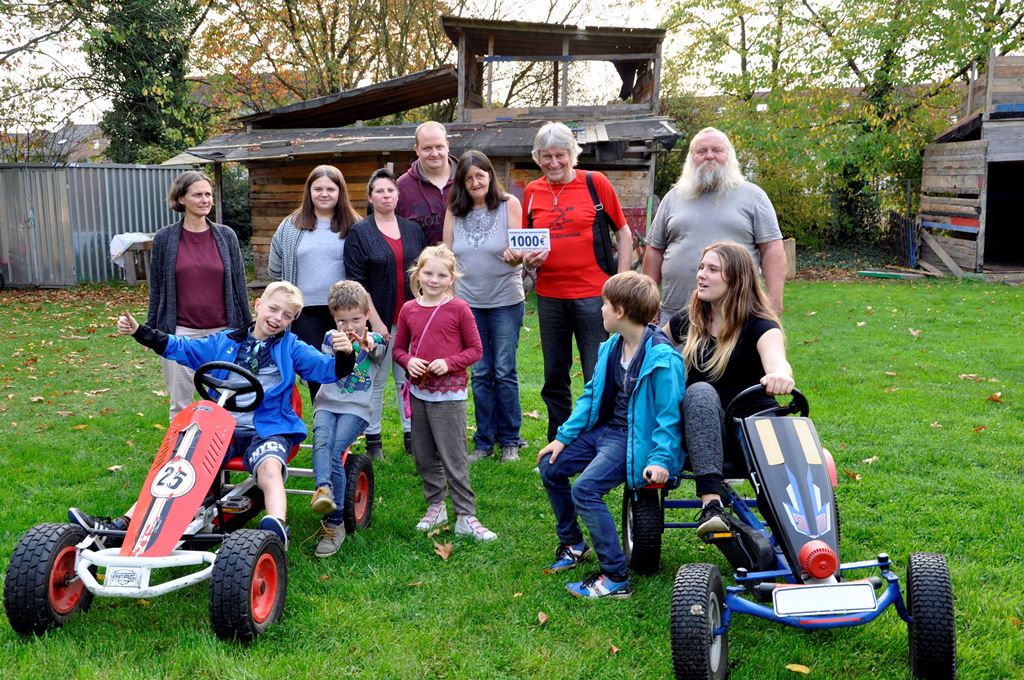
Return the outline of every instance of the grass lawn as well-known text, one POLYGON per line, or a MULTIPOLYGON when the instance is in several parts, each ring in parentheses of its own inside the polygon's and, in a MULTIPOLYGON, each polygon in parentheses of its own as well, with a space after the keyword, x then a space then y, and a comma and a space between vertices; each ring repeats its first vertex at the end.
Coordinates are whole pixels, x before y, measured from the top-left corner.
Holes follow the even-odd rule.
MULTIPOLYGON (((531 458, 545 435, 536 308, 530 308, 519 355, 525 435, 532 445, 515 465, 483 460, 471 469, 481 520, 499 534, 499 541, 482 546, 444 532, 437 540, 455 546, 447 562, 435 555, 432 541, 413 529, 425 506, 411 459, 402 454, 393 399, 386 414, 385 461, 378 465, 373 525, 348 539, 339 555, 323 561, 311 556, 317 521, 303 497, 291 497, 288 602, 282 622, 250 647, 218 642, 209 626, 206 584, 148 601, 100 598, 62 629, 38 639, 24 639, 0 622, 0 662, 7 677, 237 677, 670 678, 668 615, 674 571, 685 562, 710 562, 731 573, 723 557, 686 531, 667 534, 661 571, 653 577, 636 577, 631 601, 580 601, 564 591, 565 575, 543 575, 555 547, 552 516, 531 458)), ((949 557, 956 599, 959 668, 964 679, 1024 677, 1023 525, 1019 508, 1024 506, 1024 360, 1024 289, 976 283, 867 281, 851 283, 790 283, 784 320, 798 385, 808 396, 816 428, 841 469, 837 497, 843 520, 843 560, 854 561, 888 552, 902 577, 910 551, 935 551, 949 557)), ((71 504, 102 514, 117 514, 134 501, 166 427, 166 401, 157 358, 113 331, 114 316, 125 307, 144 317, 145 290, 113 285, 0 294, 0 571, 23 532, 36 523, 62 521, 71 504)), ((810 633, 738 616, 729 631, 731 670, 735 679, 802 677, 785 669, 786 664, 805 664, 812 678, 902 678, 908 676, 906 627, 892 608, 870 626, 810 633)), ((618 517, 621 493, 608 500, 618 517)))

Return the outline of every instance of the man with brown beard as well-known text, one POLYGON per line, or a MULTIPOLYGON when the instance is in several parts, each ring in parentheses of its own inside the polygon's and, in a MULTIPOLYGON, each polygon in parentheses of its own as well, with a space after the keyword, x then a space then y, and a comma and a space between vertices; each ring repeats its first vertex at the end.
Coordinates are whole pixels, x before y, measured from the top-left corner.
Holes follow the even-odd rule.
POLYGON ((695 285, 697 267, 704 248, 717 241, 728 240, 744 245, 760 265, 771 306, 778 315, 782 312, 786 260, 776 213, 768 197, 761 188, 745 179, 739 167, 734 147, 724 133, 712 127, 701 129, 692 139, 680 178, 662 200, 647 236, 648 245, 644 260, 644 271, 662 285, 661 320, 666 319, 686 308, 695 285))

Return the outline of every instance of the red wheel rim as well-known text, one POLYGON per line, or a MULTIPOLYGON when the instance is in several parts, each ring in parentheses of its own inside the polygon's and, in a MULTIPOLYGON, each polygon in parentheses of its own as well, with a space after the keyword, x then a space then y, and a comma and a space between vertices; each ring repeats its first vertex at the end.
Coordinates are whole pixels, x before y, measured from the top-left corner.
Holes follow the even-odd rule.
POLYGON ((67 546, 60 551, 54 561, 50 574, 48 590, 50 604, 54 611, 61 615, 66 615, 72 612, 77 605, 84 589, 84 585, 75 573, 76 548, 72 546, 67 546))
POLYGON ((257 623, 262 623, 270 616, 275 604, 278 585, 278 570, 276 562, 272 556, 264 553, 259 557, 253 573, 251 592, 251 607, 253 618, 257 623))
POLYGON ((369 492, 369 478, 365 471, 361 471, 356 480, 356 486, 353 503, 353 511, 355 522, 360 525, 364 518, 367 507, 369 492))

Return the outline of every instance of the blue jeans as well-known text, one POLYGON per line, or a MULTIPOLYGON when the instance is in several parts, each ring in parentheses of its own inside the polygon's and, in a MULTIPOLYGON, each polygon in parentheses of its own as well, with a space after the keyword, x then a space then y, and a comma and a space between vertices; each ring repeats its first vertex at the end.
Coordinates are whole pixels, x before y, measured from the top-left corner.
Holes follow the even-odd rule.
POLYGON ((367 421, 357 416, 349 414, 338 414, 321 408, 314 413, 313 428, 312 464, 316 486, 330 486, 338 510, 326 516, 325 521, 334 524, 342 522, 345 501, 346 483, 346 473, 342 463, 342 453, 367 428, 367 421))
POLYGON ((561 544, 576 545, 584 539, 577 518, 577 513, 588 529, 593 546, 598 556, 601 572, 619 579, 627 576, 627 563, 619 541, 617 529, 603 497, 613 489, 626 482, 626 453, 627 431, 602 425, 583 433, 563 450, 552 465, 548 456, 539 464, 540 475, 556 518, 556 533, 561 544), (574 485, 570 485, 569 478, 580 473, 574 485))
POLYGON ((548 414, 548 441, 554 440, 557 430, 569 417, 572 407, 571 372, 573 360, 572 341, 575 336, 585 383, 591 379, 597 359, 599 346, 609 336, 604 328, 601 311, 602 298, 560 299, 537 295, 538 317, 544 366, 544 382, 541 392, 548 414))
POLYGON ((517 445, 522 421, 516 354, 524 317, 525 302, 512 305, 490 309, 476 308, 472 309, 483 347, 483 356, 472 368, 472 387, 475 409, 476 430, 474 436, 475 448, 491 450, 496 443, 503 447, 517 445))

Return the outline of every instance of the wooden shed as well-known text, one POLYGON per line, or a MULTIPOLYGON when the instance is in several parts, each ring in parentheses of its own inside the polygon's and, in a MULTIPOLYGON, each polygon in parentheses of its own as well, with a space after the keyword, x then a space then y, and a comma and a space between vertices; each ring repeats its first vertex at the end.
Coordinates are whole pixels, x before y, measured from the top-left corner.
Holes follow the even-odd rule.
POLYGON ((299 205, 305 177, 318 163, 338 166, 347 180, 350 198, 359 212, 366 209, 366 182, 374 170, 388 165, 398 175, 412 164, 415 125, 365 126, 362 122, 457 97, 457 120, 446 124, 452 154, 476 148, 489 156, 502 183, 521 198, 525 184, 541 174, 531 158, 532 141, 541 124, 555 119, 572 127, 583 150, 580 166, 606 173, 617 191, 631 225, 642 233, 649 221, 657 150, 673 148, 680 135, 667 119, 658 115, 658 79, 664 30, 575 26, 440 17, 443 27, 458 49, 459 68, 447 66, 239 118, 245 131, 219 135, 188 151, 213 163, 241 162, 249 171, 256 278, 265 278, 270 240, 280 221, 299 205), (488 107, 491 64, 501 61, 556 61, 563 66, 554 70, 551 105, 522 109, 488 107), (585 107, 568 105, 565 84, 570 61, 612 60, 623 81, 609 91, 609 99, 626 96, 620 103, 585 107))
POLYGON ((959 112, 959 122, 947 130, 925 149, 922 176, 920 218, 923 240, 920 256, 926 267, 933 267, 962 276, 964 272, 1024 272, 1024 226, 1019 211, 1020 191, 1024 184, 1024 56, 998 56, 991 54, 987 69, 970 82, 965 101, 959 112))

